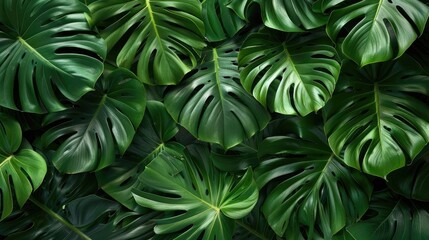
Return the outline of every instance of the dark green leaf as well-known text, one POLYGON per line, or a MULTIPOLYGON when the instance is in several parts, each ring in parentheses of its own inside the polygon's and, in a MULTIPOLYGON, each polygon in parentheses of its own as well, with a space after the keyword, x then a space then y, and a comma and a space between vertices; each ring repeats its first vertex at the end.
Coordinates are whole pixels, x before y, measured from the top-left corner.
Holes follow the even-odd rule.
POLYGON ((200 140, 219 144, 226 148, 230 148, 236 145, 265 127, 270 118, 267 112, 252 96, 247 93, 237 81, 239 80, 239 74, 237 66, 237 57, 239 46, 237 42, 231 40, 218 47, 206 51, 203 56, 204 62, 181 84, 167 93, 165 100, 166 108, 175 120, 177 121, 196 137, 200 140))
POLYGON ((83 14, 89 10, 77 0, 40 0, 36 1, 14 0, 2 0, 0 4, 0 83, 1 87, 0 94, 0 105, 12 109, 38 113, 57 111, 65 109, 57 94, 57 90, 69 100, 76 101, 93 88, 96 81, 103 71, 103 65, 100 59, 105 57, 106 48, 103 40, 93 35, 83 14))
POLYGON ((133 74, 127 70, 119 69, 97 82, 96 91, 88 94, 77 103, 73 109, 47 115, 44 121, 44 125, 51 125, 52 127, 42 135, 42 143, 47 146, 58 140, 60 145, 56 151, 52 160, 57 169, 66 173, 74 173, 97 170, 101 169, 111 164, 115 159, 116 150, 122 155, 130 144, 137 128, 142 120, 146 103, 145 94, 145 90, 143 84, 137 80, 133 74))
POLYGON ((375 239, 386 240, 401 240, 405 239, 422 240, 429 239, 429 229, 427 225, 429 221, 429 214, 426 209, 422 208, 416 203, 403 199, 395 198, 391 193, 384 191, 374 195, 371 201, 370 208, 363 220, 348 227, 347 231, 351 234, 354 239, 359 240, 375 239))
POLYGON ((202 0, 202 10, 203 18, 205 29, 206 36, 209 41, 219 41, 224 40, 233 36, 242 28, 245 26, 245 21, 236 15, 234 11, 226 6, 229 0, 202 0))
POLYGON ((348 165, 375 176, 384 177, 390 172, 406 165, 406 162, 415 158, 429 140, 429 114, 427 110, 427 104, 420 100, 417 95, 428 96, 429 78, 414 60, 405 56, 398 61, 369 66, 362 69, 351 62, 345 64, 334 96, 324 110, 326 122, 325 131, 329 139, 329 143, 336 155, 344 157, 344 162, 348 165))
POLYGON ((336 51, 329 40, 323 32, 315 32, 308 34, 285 34, 264 29, 259 32, 250 35, 243 44, 242 48, 239 54, 239 65, 243 68, 240 74, 242 84, 246 90, 252 93, 255 98, 259 100, 262 104, 279 113, 286 114, 300 115, 304 116, 314 111, 321 109, 330 98, 334 90, 340 69, 340 65, 336 59, 336 51))
POLYGON ((291 119, 292 125, 297 127, 286 136, 268 137, 259 149, 264 160, 255 170, 256 180, 260 187, 271 181, 276 182, 273 189, 269 192, 262 209, 270 225, 276 233, 289 239, 311 239, 316 235, 321 235, 325 239, 329 239, 347 225, 356 221, 364 214, 368 207, 372 186, 364 175, 343 165, 334 155, 327 144, 322 131, 314 120, 308 117, 299 121, 303 124, 293 124, 297 119, 291 119))
POLYGON ((203 40, 204 26, 202 20, 202 10, 200 0, 173 0, 169 1, 161 0, 146 0, 142 1, 128 0, 100 0, 88 5, 93 14, 93 23, 101 28, 101 34, 107 41, 108 49, 118 48, 119 52, 116 56, 117 66, 129 68, 138 57, 137 74, 142 81, 149 84, 171 85, 180 82, 184 75, 193 69, 197 64, 197 60, 205 44, 203 40))
POLYGON ((263 21, 266 26, 275 29, 287 32, 301 32, 307 30, 316 28, 324 25, 327 20, 327 16, 313 11, 312 8, 312 4, 313 0, 229 0, 228 6, 234 10, 242 19, 245 19, 246 13, 249 7, 253 3, 258 3, 261 8, 263 21))

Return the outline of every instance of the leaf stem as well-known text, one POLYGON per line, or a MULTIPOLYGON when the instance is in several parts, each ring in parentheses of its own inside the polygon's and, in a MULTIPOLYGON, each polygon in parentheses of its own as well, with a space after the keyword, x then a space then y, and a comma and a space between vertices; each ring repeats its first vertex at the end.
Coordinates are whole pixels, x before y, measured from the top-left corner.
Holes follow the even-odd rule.
POLYGON ((62 217, 56 213, 54 212, 45 205, 37 200, 32 196, 30 196, 29 200, 42 210, 52 217, 57 220, 65 226, 67 227, 83 239, 87 240, 91 240, 91 238, 74 226, 62 217))

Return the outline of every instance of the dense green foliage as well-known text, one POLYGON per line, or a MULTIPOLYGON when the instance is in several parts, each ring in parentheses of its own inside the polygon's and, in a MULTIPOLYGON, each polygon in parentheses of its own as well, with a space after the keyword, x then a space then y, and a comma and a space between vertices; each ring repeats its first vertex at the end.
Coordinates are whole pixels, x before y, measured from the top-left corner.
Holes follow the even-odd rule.
POLYGON ((429 146, 429 2, 425 0, 0 0, 0 238, 11 239, 264 239, 429 239, 429 146))

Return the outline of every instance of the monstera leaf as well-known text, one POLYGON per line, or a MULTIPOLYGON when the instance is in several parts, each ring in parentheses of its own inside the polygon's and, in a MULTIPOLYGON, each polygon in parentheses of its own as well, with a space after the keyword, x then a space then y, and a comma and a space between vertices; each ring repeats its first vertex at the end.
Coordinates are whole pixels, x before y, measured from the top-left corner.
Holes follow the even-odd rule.
POLYGON ((239 54, 239 65, 243 68, 240 74, 242 84, 246 90, 252 93, 254 97, 262 103, 277 112, 285 114, 298 114, 303 116, 317 110, 321 109, 330 98, 334 90, 340 69, 340 63, 335 59, 336 53, 334 48, 323 32, 317 32, 309 34, 286 34, 262 29, 260 32, 252 34, 245 41, 239 54))
POLYGON ((145 98, 145 90, 143 84, 137 80, 133 74, 127 70, 123 69, 118 69, 105 78, 100 79, 96 86, 96 91, 88 94, 72 109, 61 112, 49 114, 44 120, 44 125, 53 126, 42 135, 42 141, 45 146, 50 145, 55 142, 59 142, 60 146, 56 150, 55 154, 52 160, 56 168, 62 172, 69 173, 76 173, 97 170, 105 167, 111 164, 115 159, 116 150, 123 155, 130 144, 137 128, 142 120, 146 103, 145 98))
POLYGON ((168 92, 165 98, 165 104, 167 109, 174 119, 177 121, 196 137, 201 140, 219 144, 226 148, 236 145, 265 127, 269 120, 269 115, 263 107, 236 82, 239 80, 239 74, 237 66, 237 57, 239 46, 233 39, 215 48, 206 51, 203 56, 204 62, 185 81, 175 88, 168 92))
POLYGON ((54 1, 46 0, 35 1, 15 0, 2 0, 0 4, 0 83, 1 87, 0 94, 0 105, 12 109, 38 113, 57 111, 65 109, 58 96, 57 89, 65 97, 72 101, 76 101, 93 88, 96 81, 102 72, 103 64, 100 59, 105 57, 106 48, 103 40, 95 36, 91 32, 84 15, 89 10, 77 0, 58 0, 54 1))
POLYGON ((261 8, 263 21, 266 26, 275 29, 287 32, 300 32, 322 26, 326 23, 327 19, 326 15, 312 11, 312 5, 315 0, 229 0, 228 6, 236 12, 242 19, 246 19, 246 14, 249 7, 252 3, 258 3, 261 8))
POLYGON ((176 84, 181 81, 184 75, 193 69, 197 64, 197 60, 205 44, 203 39, 204 27, 201 17, 202 12, 200 0, 174 0, 170 1, 160 0, 146 0, 142 1, 130 0, 100 0, 88 5, 91 10, 93 23, 101 28, 101 36, 106 39, 109 51, 116 48, 119 53, 115 54, 117 65, 121 67, 129 68, 138 57, 137 74, 145 83, 167 85, 176 84))
POLYGON ((426 173, 429 171, 429 161, 428 154, 426 154, 421 158, 415 160, 412 165, 399 169, 390 173, 387 177, 387 183, 390 189, 399 194, 405 197, 416 200, 429 202, 429 195, 427 189, 428 183, 429 185, 429 180, 426 173))
POLYGON ((255 170, 256 181, 261 187, 270 182, 276 182, 268 193, 262 209, 272 229, 280 236, 284 236, 288 239, 311 239, 315 236, 323 236, 323 239, 329 239, 347 225, 359 219, 367 210, 372 190, 372 185, 362 173, 345 167, 334 155, 327 144, 321 128, 314 119, 310 118, 303 119, 293 118, 289 120, 290 131, 289 135, 272 137, 267 138, 259 149, 263 160, 255 170))
POLYGON ((0 223, 0 237, 6 237, 6 240, 21 239, 92 239, 96 240, 111 239, 148 239, 154 235, 153 228, 154 224, 153 219, 160 214, 152 212, 142 215, 131 212, 123 211, 118 203, 93 194, 97 189, 96 182, 93 176, 87 174, 67 175, 62 175, 52 169, 51 174, 45 181, 41 188, 35 194, 25 206, 22 210, 17 211, 0 223))
POLYGON ((161 102, 153 101, 148 101, 145 116, 134 138, 132 143, 123 157, 119 158, 110 166, 97 172, 97 180, 101 188, 112 197, 122 204, 130 209, 137 211, 141 211, 138 204, 135 201, 132 195, 132 189, 139 187, 138 177, 145 167, 148 164, 155 158, 163 152, 181 159, 184 148, 179 143, 170 141, 176 134, 179 130, 174 121, 169 115, 164 106, 161 102))
POLYGON ((363 220, 348 227, 347 231, 352 235, 353 239, 361 240, 368 239, 392 239, 396 240, 403 239, 424 240, 429 238, 429 230, 426 225, 429 221, 429 214, 427 210, 419 205, 417 202, 412 202, 404 199, 396 198, 390 192, 385 191, 375 194, 371 201, 371 204, 367 214, 364 216, 363 220))
MULTIPOLYGON (((329 36, 336 42, 341 44, 341 48, 343 53, 361 66, 373 63, 394 59, 402 55, 410 46, 423 32, 427 21, 429 17, 429 7, 419 0, 362 0, 333 11, 330 16, 326 29, 329 36)), ((339 0, 325 0, 324 5, 334 5, 339 0)))
POLYGON ((214 168, 210 161, 208 150, 202 147, 192 150, 192 155, 182 160, 161 154, 149 164, 139 178, 142 184, 153 189, 159 193, 136 190, 134 196, 137 202, 141 205, 155 210, 168 211, 175 211, 173 216, 156 220, 155 233, 161 234, 176 233, 175 239, 197 239, 201 237, 205 239, 231 239, 234 227, 234 219, 240 219, 247 215, 256 204, 258 197, 258 190, 250 169, 239 179, 227 173, 220 172, 214 168))
POLYGON ((349 62, 344 65, 342 74, 338 83, 337 90, 329 104, 325 108, 325 131, 329 139, 329 143, 336 155, 344 157, 344 162, 348 165, 373 175, 383 177, 394 170, 403 167, 409 161, 415 158, 429 140, 429 114, 426 110, 427 106, 417 94, 428 95, 429 83, 429 77, 424 75, 423 71, 418 64, 408 57, 404 57, 397 61, 373 65, 360 69, 354 64, 349 62))
POLYGON ((219 41, 224 40, 233 36, 242 28, 245 26, 245 21, 236 15, 234 11, 226 6, 229 0, 202 0, 202 18, 204 22, 206 38, 210 41, 219 41))
POLYGON ((32 150, 31 146, 21 145, 22 139, 22 135, 21 128, 18 122, 4 113, 0 113, 0 211, 0 221, 9 215, 13 210, 13 205, 15 201, 18 203, 19 207, 22 207, 31 195, 32 191, 38 188, 42 182, 46 174, 47 170, 46 163, 43 157, 38 153, 32 150))

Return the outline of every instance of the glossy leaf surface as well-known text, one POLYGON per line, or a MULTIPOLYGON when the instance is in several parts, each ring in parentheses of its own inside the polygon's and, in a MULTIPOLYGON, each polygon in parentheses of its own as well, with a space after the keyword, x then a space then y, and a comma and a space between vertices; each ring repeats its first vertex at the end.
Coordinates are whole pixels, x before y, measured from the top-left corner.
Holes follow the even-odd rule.
POLYGON ((9 108, 29 112, 40 113, 58 111, 66 108, 61 102, 62 98, 58 96, 58 90, 66 99, 77 101, 86 93, 92 90, 103 69, 102 59, 106 56, 106 49, 104 41, 91 32, 84 15, 89 10, 77 0, 57 0, 53 1, 47 0, 30 1, 20 0, 5 0, 0 3, 0 105, 9 108))
POLYGON ((137 80, 133 74, 127 70, 119 69, 97 82, 96 91, 88 94, 72 109, 61 112, 49 114, 44 121, 44 125, 51 126, 49 130, 44 133, 42 137, 42 143, 48 146, 55 142, 60 144, 52 160, 56 168, 62 172, 69 173, 74 173, 98 170, 109 165, 114 161, 116 153, 123 154, 129 146, 132 140, 136 130, 142 120, 146 104, 145 91, 143 84, 137 80))

